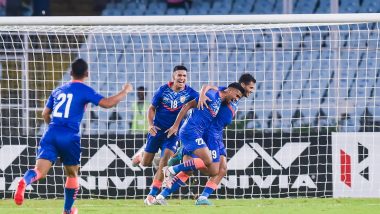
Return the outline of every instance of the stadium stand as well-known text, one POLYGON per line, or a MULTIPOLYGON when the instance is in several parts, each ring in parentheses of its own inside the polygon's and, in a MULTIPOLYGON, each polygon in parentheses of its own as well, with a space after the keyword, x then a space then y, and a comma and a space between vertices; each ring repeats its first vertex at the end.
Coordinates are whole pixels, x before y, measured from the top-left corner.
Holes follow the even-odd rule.
MULTIPOLYGON (((339 126, 342 131, 362 131, 370 129, 379 129, 380 117, 380 101, 373 100, 373 95, 380 92, 380 69, 374 68, 378 60, 375 51, 368 50, 368 47, 374 47, 378 44, 377 39, 379 35, 374 31, 370 34, 369 43, 362 39, 359 31, 341 35, 340 69, 339 80, 335 79, 336 72, 332 65, 332 39, 329 33, 313 33, 316 29, 310 28, 310 33, 282 32, 277 34, 276 38, 271 38, 271 34, 259 34, 250 37, 243 34, 216 36, 218 50, 222 50, 214 58, 218 74, 215 80, 222 84, 236 80, 236 72, 252 72, 257 79, 257 91, 250 99, 252 103, 251 110, 246 114, 240 114, 239 118, 245 122, 246 127, 274 131, 281 126, 283 131, 301 127, 323 128, 339 126), (264 42, 273 39, 276 43, 276 55, 263 51, 272 48, 272 44, 264 42), (238 51, 248 43, 255 44, 252 50, 238 51), (272 111, 267 109, 273 102, 280 107, 272 111), (331 108, 337 102, 341 103, 346 109, 331 108), (362 51, 350 51, 346 48, 362 48, 362 51), (376 79, 366 79, 363 75, 372 76, 376 75, 376 79), (303 54, 293 50, 303 48, 303 54), (337 92, 342 100, 335 100, 337 92), (276 57, 276 64, 273 68, 273 57, 276 57), (236 43, 239 47, 227 45, 236 43), (314 48, 321 51, 312 51, 314 48), (336 84, 340 86, 337 91, 336 84)), ((208 69, 210 57, 207 47, 198 47, 180 52, 177 39, 183 44, 190 44, 195 41, 200 42, 207 40, 205 35, 174 36, 158 34, 151 37, 152 49, 161 50, 152 54, 143 52, 150 42, 147 36, 136 35, 119 37, 99 36, 92 38, 97 43, 89 49, 95 51, 90 54, 91 85, 105 95, 120 89, 125 79, 137 85, 144 85, 150 71, 162 74, 155 76, 153 85, 145 86, 152 91, 170 78, 172 66, 183 63, 190 68, 189 84, 198 89, 208 79, 207 72, 200 72, 208 69), (133 49, 134 53, 122 53, 122 49, 128 50, 133 49), (125 47, 115 46, 121 43, 125 47)), ((154 0, 150 1, 135 1, 124 0, 109 2, 101 13, 106 16, 119 15, 179 15, 230 14, 273 14, 282 13, 282 1, 268 0, 236 0, 232 1, 222 0, 194 0, 184 8, 168 8, 165 1, 154 0)), ((293 13, 330 13, 330 0, 312 0, 308 1, 294 0, 293 13)), ((380 8, 379 2, 368 0, 340 1, 339 9, 340 13, 365 12, 378 12, 380 8)), ((116 123, 106 124, 112 112, 96 112, 90 128, 95 131, 115 132, 119 129, 129 129, 128 123, 116 123)), ((130 119, 133 113, 121 109, 129 109, 131 102, 125 101, 118 107, 121 119, 130 119)), ((82 51, 79 55, 86 58, 89 51, 82 51)), ((68 73, 62 81, 70 79, 68 73)), ((130 95, 129 100, 134 100, 134 95, 130 95)), ((367 26, 372 29, 376 26, 367 26)))

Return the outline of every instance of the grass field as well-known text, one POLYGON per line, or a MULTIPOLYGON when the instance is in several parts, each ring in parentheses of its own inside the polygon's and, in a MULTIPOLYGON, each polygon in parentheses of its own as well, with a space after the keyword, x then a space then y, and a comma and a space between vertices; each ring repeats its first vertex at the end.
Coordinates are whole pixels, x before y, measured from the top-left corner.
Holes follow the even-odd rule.
MULTIPOLYGON (((79 209, 79 213, 131 213, 188 213, 214 213, 218 214, 223 213, 253 213, 257 214, 264 213, 272 214, 279 213, 279 214, 292 213, 302 214, 309 213, 331 213, 338 214, 359 213, 357 214, 369 213, 373 214, 380 213, 380 199, 311 199, 272 199, 220 200, 212 200, 215 206, 205 207, 198 207, 194 206, 194 201, 190 200, 169 200, 169 206, 152 206, 150 207, 144 206, 142 200, 76 200, 76 205, 79 209)), ((0 214, 8 213, 13 214, 36 214, 47 213, 45 214, 61 213, 63 202, 62 200, 26 200, 23 206, 17 207, 12 200, 0 200, 0 214)))

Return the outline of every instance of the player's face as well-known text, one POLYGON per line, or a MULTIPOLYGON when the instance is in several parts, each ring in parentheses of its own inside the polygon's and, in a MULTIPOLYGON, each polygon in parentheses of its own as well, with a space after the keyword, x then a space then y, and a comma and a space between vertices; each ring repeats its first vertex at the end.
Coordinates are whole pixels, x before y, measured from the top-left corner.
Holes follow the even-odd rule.
POLYGON ((241 83, 241 86, 245 89, 245 93, 246 97, 249 97, 255 90, 255 83, 253 82, 248 83, 250 84, 241 83))
POLYGON ((174 88, 181 89, 185 88, 186 80, 187 82, 187 74, 186 70, 178 70, 173 73, 173 78, 174 88))
POLYGON ((242 99, 240 98, 244 95, 240 92, 240 90, 233 88, 229 88, 228 92, 229 92, 226 98, 226 100, 227 102, 236 101, 240 99, 242 99))

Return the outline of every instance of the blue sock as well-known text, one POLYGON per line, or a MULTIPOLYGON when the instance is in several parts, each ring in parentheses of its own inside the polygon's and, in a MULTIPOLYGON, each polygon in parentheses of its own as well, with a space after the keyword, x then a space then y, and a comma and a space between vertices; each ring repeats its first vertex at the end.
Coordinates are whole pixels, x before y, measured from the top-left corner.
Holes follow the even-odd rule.
POLYGON ((148 195, 156 196, 158 194, 159 190, 161 189, 155 186, 152 186, 150 191, 148 195))
POLYGON ((206 198, 210 197, 208 196, 211 195, 214 190, 215 189, 206 186, 203 191, 201 195, 202 196, 206 197, 206 198))
POLYGON ((161 188, 162 185, 162 181, 155 179, 154 179, 152 183, 150 191, 148 195, 156 196, 161 188))
POLYGON ((64 211, 70 213, 72 207, 74 203, 78 189, 73 189, 65 188, 64 193, 64 211))
POLYGON ((160 194, 161 195, 165 197, 163 198, 165 198, 171 194, 172 193, 171 188, 164 188, 160 194))
POLYGON ((194 159, 189 160, 181 164, 180 164, 173 166, 173 169, 175 173, 183 172, 188 171, 193 171, 199 168, 196 165, 197 161, 200 165, 204 166, 204 164, 202 160, 198 158, 194 158, 194 159))
POLYGON ((172 185, 171 188, 165 188, 161 193, 161 195, 165 197, 165 198, 167 197, 174 192, 178 190, 181 186, 185 186, 186 184, 176 177, 175 177, 172 185))
POLYGON ((28 185, 32 183, 37 180, 37 172, 33 169, 29 169, 24 175, 23 179, 25 180, 26 185, 28 185))

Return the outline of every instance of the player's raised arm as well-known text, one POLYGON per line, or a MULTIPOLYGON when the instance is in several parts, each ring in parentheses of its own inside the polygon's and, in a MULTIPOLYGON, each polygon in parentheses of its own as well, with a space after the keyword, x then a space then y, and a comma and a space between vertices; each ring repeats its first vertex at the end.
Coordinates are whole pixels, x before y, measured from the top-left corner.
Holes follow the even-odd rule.
POLYGON ((195 108, 197 105, 197 103, 195 99, 194 99, 183 106, 176 119, 173 125, 167 130, 164 132, 167 133, 168 138, 174 134, 176 134, 178 130, 180 124, 183 119, 187 113, 191 108, 195 108))
POLYGON ((218 87, 210 85, 204 84, 201 89, 200 92, 199 100, 197 106, 198 109, 202 109, 203 111, 204 106, 208 107, 207 102, 211 100, 206 96, 206 92, 211 89, 216 90, 218 90, 218 87))
POLYGON ((155 126, 154 125, 154 117, 156 113, 156 107, 151 104, 148 109, 147 116, 149 126, 148 129, 149 133, 153 136, 155 136, 156 135, 158 130, 162 130, 159 127, 155 126))
POLYGON ((120 92, 113 96, 106 98, 101 99, 99 103, 99 107, 100 106, 104 108, 111 108, 116 105, 122 100, 123 100, 126 95, 130 92, 131 92, 133 88, 131 84, 125 84, 123 88, 120 92))

